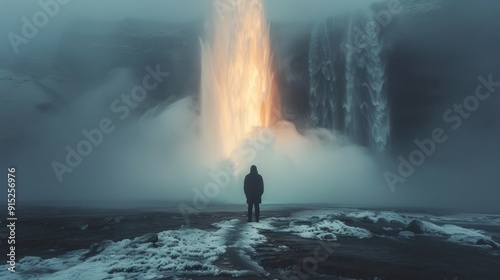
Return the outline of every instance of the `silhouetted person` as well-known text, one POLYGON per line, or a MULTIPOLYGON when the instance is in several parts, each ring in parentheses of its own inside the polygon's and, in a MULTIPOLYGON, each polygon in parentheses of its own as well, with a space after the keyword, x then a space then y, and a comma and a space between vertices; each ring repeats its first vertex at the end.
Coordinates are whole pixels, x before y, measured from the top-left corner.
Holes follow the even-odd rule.
POLYGON ((244 191, 247 199, 248 209, 248 221, 251 222, 252 220, 252 214, 253 206, 255 206, 255 216, 256 222, 259 222, 259 218, 260 210, 259 204, 261 203, 261 197, 264 191, 264 185, 262 176, 258 174, 257 167, 253 164, 250 169, 250 173, 245 176, 244 185, 244 191))

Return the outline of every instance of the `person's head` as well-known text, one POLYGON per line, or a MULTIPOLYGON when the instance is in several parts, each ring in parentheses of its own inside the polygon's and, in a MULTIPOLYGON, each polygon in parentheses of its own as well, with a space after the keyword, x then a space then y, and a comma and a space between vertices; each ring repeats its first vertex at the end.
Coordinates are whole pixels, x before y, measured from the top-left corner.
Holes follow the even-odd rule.
POLYGON ((252 165, 250 169, 250 173, 258 173, 257 168, 255 165, 252 165))

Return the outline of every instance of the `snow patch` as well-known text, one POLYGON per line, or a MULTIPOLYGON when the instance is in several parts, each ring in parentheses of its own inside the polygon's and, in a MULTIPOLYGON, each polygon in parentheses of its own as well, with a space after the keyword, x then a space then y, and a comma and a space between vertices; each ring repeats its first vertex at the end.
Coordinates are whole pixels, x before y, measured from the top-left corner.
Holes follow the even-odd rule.
POLYGON ((400 231, 398 235, 398 236, 402 238, 406 238, 408 239, 416 236, 415 235, 413 232, 409 231, 400 231))
POLYGON ((358 211, 346 214, 346 217, 356 219, 360 219, 367 220, 373 223, 383 222, 388 223, 396 223, 405 224, 409 222, 409 218, 403 216, 394 212, 388 211, 375 212, 373 211, 358 211))
POLYGON ((479 230, 466 228, 455 225, 447 224, 441 226, 427 221, 418 221, 416 224, 414 220, 412 223, 418 226, 418 230, 424 234, 436 236, 448 236, 448 241, 449 241, 465 245, 470 245, 479 246, 487 248, 500 248, 500 244, 494 241, 490 236, 486 235, 486 232, 479 230))
POLYGON ((212 232, 189 228, 179 230, 166 231, 156 234, 150 234, 132 239, 127 239, 116 242, 106 241, 100 249, 94 251, 94 255, 89 255, 90 250, 79 250, 55 258, 47 259, 36 257, 24 257, 19 262, 14 275, 5 269, 0 272, 0 278, 11 279, 69 280, 78 279, 156 279, 179 274, 216 275, 222 271, 213 264, 226 250, 221 235, 222 231, 212 232))
MULTIPOLYGON (((269 222, 262 221, 262 223, 248 223, 239 228, 241 232, 242 237, 237 240, 234 245, 241 249, 255 253, 255 247, 260 244, 265 243, 267 240, 265 236, 259 233, 259 229, 273 229, 269 222)), ((214 223, 213 225, 220 228, 221 230, 226 231, 229 229, 234 228, 236 223, 241 223, 241 221, 237 219, 232 220, 219 222, 220 223, 214 223)))
POLYGON ((338 220, 328 221, 330 220, 324 220, 317 223, 310 225, 297 225, 293 222, 290 224, 289 231, 294 234, 298 235, 304 238, 309 238, 325 240, 337 240, 337 235, 352 236, 360 238, 360 239, 373 237, 372 236, 371 232, 365 229, 349 226, 338 220))

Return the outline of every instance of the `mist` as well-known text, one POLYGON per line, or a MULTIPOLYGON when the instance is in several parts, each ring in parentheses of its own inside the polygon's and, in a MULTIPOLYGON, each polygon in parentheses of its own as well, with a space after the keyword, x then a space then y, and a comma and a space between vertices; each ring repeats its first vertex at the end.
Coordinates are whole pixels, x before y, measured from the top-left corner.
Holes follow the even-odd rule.
MULTIPOLYGON (((423 17, 413 9, 394 16, 389 25, 382 30, 387 92, 391 111, 390 153, 385 157, 377 157, 365 146, 355 142, 338 130, 310 126, 307 98, 309 93, 308 52, 311 29, 318 20, 345 16, 377 5, 385 7, 385 1, 313 1, 295 0, 263 1, 270 28, 279 90, 283 103, 294 112, 267 130, 257 129, 240 144, 235 166, 228 157, 208 164, 206 156, 210 151, 200 136, 200 107, 199 102, 201 53, 198 41, 209 31, 210 1, 94 1, 69 1, 25 44, 14 47, 8 37, 8 33, 22 34, 23 16, 30 20, 41 8, 37 1, 2 2, 0 33, 5 36, 0 40, 1 134, 2 167, 15 166, 19 169, 19 201, 48 201, 59 200, 106 201, 157 200, 193 202, 215 178, 229 180, 227 186, 219 187, 217 194, 209 198, 210 203, 243 203, 242 179, 254 163, 265 180, 265 203, 331 203, 339 205, 360 205, 486 209, 498 211, 499 152, 498 89, 455 129, 456 121, 445 121, 442 115, 476 91, 479 76, 499 81, 500 39, 496 27, 500 23, 493 12, 500 8, 496 2, 483 0, 472 6, 469 1, 442 1, 440 10, 423 17), (441 127, 448 137, 404 182, 390 188, 384 172, 398 173, 399 155, 406 159, 417 147, 413 141, 432 138, 432 130, 441 127), (82 131, 92 132, 99 129, 103 139, 73 167, 67 165, 68 147, 76 151, 79 143, 89 139, 82 131), (155 88, 147 91, 145 100, 124 102, 123 95, 131 95, 135 86, 144 84, 144 77, 152 74, 147 68, 167 72, 155 88), (67 172, 55 171, 54 162, 68 166, 67 172)), ((409 7, 415 1, 400 1, 404 7, 409 7)))

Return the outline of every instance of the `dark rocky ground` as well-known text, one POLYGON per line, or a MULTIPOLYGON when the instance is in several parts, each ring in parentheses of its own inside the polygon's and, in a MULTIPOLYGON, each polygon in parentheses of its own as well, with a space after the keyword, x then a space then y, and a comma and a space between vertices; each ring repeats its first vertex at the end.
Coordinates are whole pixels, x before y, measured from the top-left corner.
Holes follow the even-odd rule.
MULTIPOLYGON (((375 223, 366 219, 338 218, 347 225, 367 229, 374 235, 370 238, 337 235, 337 241, 306 238, 280 230, 287 227, 289 217, 305 209, 319 209, 315 206, 307 207, 263 206, 260 225, 256 225, 260 234, 266 237, 266 242, 257 245, 254 252, 237 246, 244 238, 247 225, 244 205, 217 206, 200 215, 191 215, 189 227, 175 207, 157 208, 110 209, 67 207, 31 207, 18 211, 17 244, 18 260, 26 256, 36 256, 46 259, 57 257, 65 253, 77 250, 88 250, 82 259, 97 255, 109 241, 118 242, 125 239, 132 239, 142 236, 138 242, 157 242, 159 232, 190 227, 214 232, 218 229, 213 224, 224 221, 233 221, 234 226, 225 233, 227 249, 214 264, 224 272, 214 276, 176 271, 165 275, 165 279, 365 279, 497 279, 500 274, 499 248, 482 248, 475 246, 465 246, 446 241, 445 238, 418 234, 412 238, 397 238, 398 231, 387 229, 399 227, 394 222, 382 221, 375 223), (237 275, 229 271, 244 271, 237 275), (271 223, 271 228, 264 226, 271 223)), ((469 224, 468 227, 487 231, 498 241, 500 230, 498 224, 469 224)), ((314 220, 296 221, 297 225, 311 225, 319 221, 314 220)), ((0 258, 5 262, 5 253, 0 258)))

